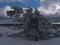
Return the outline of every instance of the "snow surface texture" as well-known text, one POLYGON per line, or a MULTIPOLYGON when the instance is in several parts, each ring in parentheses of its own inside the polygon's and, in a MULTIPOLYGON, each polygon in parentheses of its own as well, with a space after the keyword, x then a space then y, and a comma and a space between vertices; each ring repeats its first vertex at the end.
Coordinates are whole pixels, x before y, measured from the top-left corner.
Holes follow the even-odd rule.
MULTIPOLYGON (((6 37, 0 37, 0 45, 60 45, 60 38, 55 38, 47 40, 43 40, 37 41, 26 40, 22 38, 18 38, 6 37)), ((3 33, 7 32, 10 33, 15 33, 20 31, 17 31, 11 30, 5 27, 0 27, 0 32, 3 33)))

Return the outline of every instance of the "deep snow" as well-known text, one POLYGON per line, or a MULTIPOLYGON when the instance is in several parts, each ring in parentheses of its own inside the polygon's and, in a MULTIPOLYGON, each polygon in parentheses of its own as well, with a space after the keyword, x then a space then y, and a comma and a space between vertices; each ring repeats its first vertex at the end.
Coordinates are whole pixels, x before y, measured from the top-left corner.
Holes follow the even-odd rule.
MULTIPOLYGON (((47 40, 34 41, 28 40, 22 38, 18 38, 6 37, 2 36, 4 37, 0 37, 0 45, 60 45, 60 38, 55 38, 47 40)), ((20 31, 15 31, 7 28, 5 27, 0 27, 0 32, 5 33, 6 32, 11 33, 15 33, 20 31)))

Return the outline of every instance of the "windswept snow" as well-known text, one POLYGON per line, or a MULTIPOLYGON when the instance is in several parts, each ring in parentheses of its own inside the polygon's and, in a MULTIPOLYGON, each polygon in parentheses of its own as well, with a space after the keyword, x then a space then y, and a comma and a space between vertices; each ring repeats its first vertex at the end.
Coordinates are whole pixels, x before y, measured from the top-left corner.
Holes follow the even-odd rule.
MULTIPOLYGON (((22 38, 18 38, 6 37, 0 37, 0 45, 60 45, 60 38, 55 38, 47 40, 34 41, 28 40, 22 38)), ((0 27, 0 32, 5 33, 6 32, 10 33, 8 32, 15 33, 13 32, 18 32, 20 31, 15 31, 7 28, 5 27, 0 27)))
POLYGON ((56 39, 58 38, 47 40, 43 40, 39 41, 35 42, 37 41, 32 41, 19 38, 0 38, 0 45, 60 45, 60 38, 56 39))
POLYGON ((14 30, 7 27, 0 27, 0 33, 1 33, 5 34, 6 33, 10 34, 15 33, 22 31, 23 31, 23 29, 19 30, 14 30))

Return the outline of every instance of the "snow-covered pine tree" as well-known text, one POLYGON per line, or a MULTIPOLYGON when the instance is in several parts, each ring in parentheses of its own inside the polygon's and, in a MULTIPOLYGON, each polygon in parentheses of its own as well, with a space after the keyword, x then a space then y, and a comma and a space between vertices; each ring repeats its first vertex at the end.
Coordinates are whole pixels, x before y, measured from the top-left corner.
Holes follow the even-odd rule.
POLYGON ((32 8, 28 8, 26 11, 26 14, 25 19, 26 17, 25 22, 25 26, 26 26, 24 30, 24 34, 28 36, 33 38, 33 39, 37 41, 39 38, 46 38, 47 34, 47 30, 51 28, 51 23, 47 21, 49 20, 47 20, 41 15, 40 14, 38 10, 36 8, 33 14, 32 11, 34 10, 32 8))

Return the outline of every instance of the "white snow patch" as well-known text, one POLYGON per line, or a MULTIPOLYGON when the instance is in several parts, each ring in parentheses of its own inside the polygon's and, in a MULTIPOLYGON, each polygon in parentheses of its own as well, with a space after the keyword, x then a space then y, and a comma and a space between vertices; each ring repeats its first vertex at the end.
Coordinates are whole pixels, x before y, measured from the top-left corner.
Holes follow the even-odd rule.
MULTIPOLYGON (((47 40, 34 41, 28 40, 21 38, 11 38, 13 37, 9 38, 11 37, 6 37, 4 38, 0 37, 0 45, 60 45, 60 38, 55 38, 47 40)), ((4 32, 2 33, 7 32, 13 32, 11 33, 16 32, 20 32, 18 31, 11 30, 5 27, 0 27, 0 32, 4 32)))

